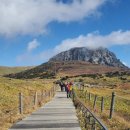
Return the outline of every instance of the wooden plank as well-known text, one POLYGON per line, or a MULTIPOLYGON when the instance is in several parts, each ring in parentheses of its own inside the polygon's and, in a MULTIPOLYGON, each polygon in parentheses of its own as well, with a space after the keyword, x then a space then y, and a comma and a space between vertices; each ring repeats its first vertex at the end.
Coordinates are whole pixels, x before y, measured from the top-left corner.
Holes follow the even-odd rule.
POLYGON ((66 92, 57 92, 55 96, 52 101, 51 101, 41 108, 35 112, 32 113, 32 114, 21 121, 13 125, 9 130, 32 130, 36 129, 41 130, 81 130, 81 129, 79 125, 78 118, 76 116, 75 108, 71 99, 66 98, 66 92))

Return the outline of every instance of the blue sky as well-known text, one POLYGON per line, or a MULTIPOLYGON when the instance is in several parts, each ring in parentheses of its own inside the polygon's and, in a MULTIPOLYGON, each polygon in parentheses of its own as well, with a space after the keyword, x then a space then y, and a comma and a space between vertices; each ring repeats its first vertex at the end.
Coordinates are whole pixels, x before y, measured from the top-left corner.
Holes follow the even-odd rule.
POLYGON ((130 4, 130 0, 27 0, 29 1, 23 0, 0 0, 0 49, 1 60, 0 61, 0 66, 23 66, 38 65, 48 61, 49 58, 62 51, 68 50, 73 47, 78 47, 85 46, 91 48, 105 47, 115 53, 118 59, 128 66, 130 66, 130 29, 130 10, 129 6, 130 4))

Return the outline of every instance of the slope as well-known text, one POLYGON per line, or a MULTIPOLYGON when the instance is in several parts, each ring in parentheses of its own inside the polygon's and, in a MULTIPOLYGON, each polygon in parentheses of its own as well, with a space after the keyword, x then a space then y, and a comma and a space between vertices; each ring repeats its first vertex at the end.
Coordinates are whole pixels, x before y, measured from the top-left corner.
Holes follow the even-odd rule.
POLYGON ((0 75, 3 75, 12 73, 16 73, 29 69, 34 68, 32 66, 24 67, 10 67, 0 66, 0 75))
POLYGON ((22 79, 40 78, 55 78, 56 74, 58 76, 74 76, 83 74, 87 74, 102 73, 110 72, 115 71, 120 71, 124 70, 123 68, 115 67, 111 67, 102 65, 94 64, 88 62, 82 61, 72 61, 60 62, 56 61, 58 62, 49 62, 42 64, 41 65, 36 67, 29 70, 26 70, 22 72, 14 74, 11 74, 5 75, 6 77, 22 79))

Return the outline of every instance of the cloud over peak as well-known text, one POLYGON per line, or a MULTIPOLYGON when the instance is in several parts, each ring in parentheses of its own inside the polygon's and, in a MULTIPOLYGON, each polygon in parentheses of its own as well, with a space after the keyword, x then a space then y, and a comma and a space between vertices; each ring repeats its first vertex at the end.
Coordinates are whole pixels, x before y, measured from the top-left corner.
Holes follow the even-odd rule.
MULTIPOLYGON (((42 52, 37 53, 39 54, 34 54, 26 52, 26 53, 18 57, 17 60, 20 62, 24 61, 25 62, 27 61, 28 63, 31 59, 31 62, 35 63, 36 61, 40 61, 38 62, 42 63, 49 60, 51 57, 63 51, 65 51, 75 47, 87 47, 91 49, 95 49, 101 47, 106 47, 106 48, 117 45, 130 45, 130 30, 126 31, 118 30, 119 31, 114 31, 106 35, 103 35, 101 34, 97 31, 89 33, 85 35, 81 35, 75 38, 71 38, 63 40, 63 41, 52 49, 46 50, 42 52)), ((35 43, 35 40, 29 43, 35 43)), ((29 47, 32 48, 34 47, 29 47)))
POLYGON ((61 44, 60 44, 55 47, 55 51, 58 52, 64 51, 74 47, 87 47, 93 49, 101 47, 108 47, 116 45, 121 45, 130 44, 130 31, 126 31, 118 30, 119 31, 114 31, 107 35, 101 35, 98 31, 90 33, 89 33, 86 35, 81 35, 75 38, 71 39, 66 39, 61 42, 61 44))
POLYGON ((57 0, 0 0, 0 21, 1 19, 0 28, 0 35, 4 35, 9 36, 21 34, 23 35, 30 34, 35 34, 33 33, 39 34, 44 33, 46 30, 46 26, 50 23, 54 21, 61 22, 65 22, 78 21, 88 17, 88 16, 96 14, 98 12, 98 8, 102 6, 107 0, 72 0, 72 2, 70 3, 57 2, 57 0))

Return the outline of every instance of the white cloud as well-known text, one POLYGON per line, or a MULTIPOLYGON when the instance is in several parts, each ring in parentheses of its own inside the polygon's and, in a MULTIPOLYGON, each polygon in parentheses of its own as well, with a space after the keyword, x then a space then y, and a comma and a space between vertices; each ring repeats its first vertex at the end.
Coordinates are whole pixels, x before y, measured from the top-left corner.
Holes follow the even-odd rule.
POLYGON ((126 31, 118 30, 120 31, 116 31, 109 33, 111 34, 105 35, 101 35, 98 31, 91 33, 90 33, 86 35, 81 35, 75 38, 66 39, 61 42, 61 43, 51 50, 48 50, 43 52, 39 54, 40 58, 40 60, 46 61, 53 56, 63 51, 65 51, 72 48, 77 47, 87 47, 91 49, 95 49, 101 47, 107 47, 105 48, 117 45, 121 45, 130 44, 130 31, 126 31))
POLYGON ((27 44, 27 47, 24 53, 18 56, 17 57, 16 59, 17 63, 22 63, 20 64, 25 65, 30 63, 31 65, 35 65, 34 60, 35 62, 39 60, 39 55, 38 54, 34 54, 33 50, 37 49, 38 46, 40 46, 40 44, 37 39, 35 39, 31 41, 27 44))
POLYGON ((58 53, 54 52, 54 50, 47 50, 43 52, 42 52, 35 54, 37 53, 32 53, 26 52, 16 57, 16 59, 17 63, 23 66, 30 65, 37 65, 42 63, 48 61, 49 58, 53 56, 55 56, 53 55, 58 53))
POLYGON ((29 52, 37 48, 40 44, 37 40, 38 39, 34 39, 34 40, 28 43, 28 45, 27 49, 29 52))
POLYGON ((94 49, 100 47, 109 47, 115 45, 119 45, 130 44, 130 31, 126 31, 118 30, 120 31, 116 31, 109 33, 111 34, 106 35, 102 35, 98 32, 90 33, 86 35, 81 35, 76 38, 71 39, 67 39, 61 42, 62 43, 58 45, 54 48, 55 52, 59 53, 59 52, 67 50, 74 47, 84 47, 82 46, 94 49))
POLYGON ((30 53, 19 56, 18 58, 20 62, 25 61, 23 62, 27 61, 27 62, 31 61, 32 63, 36 63, 36 62, 40 64, 41 63, 48 61, 51 57, 63 51, 70 49, 74 47, 87 47, 93 49, 100 47, 108 47, 117 45, 121 45, 130 44, 130 31, 124 31, 118 30, 120 31, 116 31, 109 33, 111 34, 106 35, 102 35, 98 32, 88 33, 90 34, 85 35, 81 35, 76 38, 68 39, 64 40, 58 45, 55 48, 48 50, 42 52, 37 54, 32 54, 30 53))
POLYGON ((46 28, 49 23, 53 21, 61 22, 65 22, 78 21, 93 15, 97 14, 99 10, 98 10, 105 2, 110 0, 73 0, 72 3, 66 3, 66 4, 62 2, 55 2, 58 0, 0 0, 0 35, 4 35, 9 36, 21 34, 23 35, 30 34, 40 34, 46 32, 46 28))

